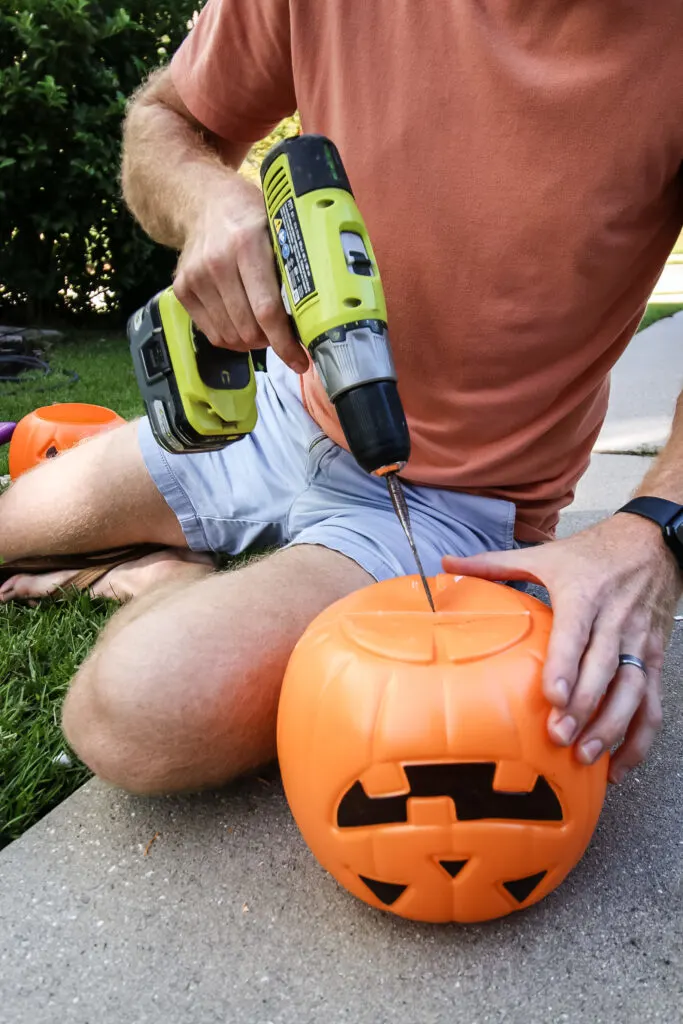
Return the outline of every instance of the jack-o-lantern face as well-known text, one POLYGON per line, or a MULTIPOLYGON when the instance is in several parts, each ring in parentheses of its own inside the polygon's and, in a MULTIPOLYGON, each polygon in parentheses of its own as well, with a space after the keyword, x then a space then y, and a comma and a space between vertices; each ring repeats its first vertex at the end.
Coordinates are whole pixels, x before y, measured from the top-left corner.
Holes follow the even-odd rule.
POLYGON ((18 423, 10 441, 9 456, 9 469, 12 480, 16 480, 24 472, 97 434, 124 424, 125 420, 113 411, 104 407, 83 403, 58 403, 51 406, 42 407, 28 414, 18 423))
POLYGON ((542 694, 541 675, 552 618, 550 610, 534 599, 506 587, 474 579, 441 576, 433 580, 437 612, 424 611, 424 596, 414 578, 401 578, 364 589, 335 604, 314 622, 295 649, 284 680, 278 723, 278 749, 286 795, 303 835, 322 864, 349 890, 371 904, 417 920, 468 922, 498 917, 534 903, 558 885, 582 855, 598 819, 606 787, 607 757, 590 767, 579 765, 572 750, 554 746, 547 735, 548 704, 542 694))

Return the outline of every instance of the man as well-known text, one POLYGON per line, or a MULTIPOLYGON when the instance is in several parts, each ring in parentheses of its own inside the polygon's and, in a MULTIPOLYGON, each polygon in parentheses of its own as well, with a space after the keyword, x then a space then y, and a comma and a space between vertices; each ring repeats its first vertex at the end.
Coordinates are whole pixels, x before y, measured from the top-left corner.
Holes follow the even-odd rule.
MULTIPOLYGON (((556 619, 544 675, 550 737, 588 764, 614 746, 610 777, 616 782, 646 754, 661 720, 660 677, 664 646, 682 584, 676 557, 654 521, 624 512, 568 540, 519 549, 518 544, 551 540, 560 508, 569 503, 605 414, 609 371, 633 334, 682 223, 683 67, 680 57, 683 11, 677 0, 587 0, 407 2, 330 0, 211 0, 169 69, 153 75, 131 104, 125 132, 123 182, 128 204, 153 238, 180 251, 175 292, 213 343, 237 349, 270 347, 269 374, 259 382, 259 424, 254 435, 220 454, 168 457, 154 444, 145 420, 89 443, 19 480, 0 502, 4 559, 152 542, 174 549, 128 567, 128 591, 140 595, 116 615, 71 686, 64 710, 64 731, 78 753, 98 774, 133 791, 154 792, 214 785, 273 756, 275 715, 281 678, 293 645, 314 616, 332 601, 375 580, 414 569, 382 484, 364 475, 340 446, 340 430, 281 308, 260 193, 235 173, 251 143, 298 106, 305 130, 327 133, 340 149, 378 257, 387 296, 390 332, 414 448, 405 476, 416 538, 428 572, 472 573, 493 579, 537 579, 550 589, 556 619), (237 552, 256 540, 288 547, 238 571, 222 574, 177 554, 179 550, 237 552)), ((638 493, 683 503, 683 413, 679 408, 670 442, 638 493)), ((5 597, 28 595, 45 584, 15 578, 5 586, 5 597)))

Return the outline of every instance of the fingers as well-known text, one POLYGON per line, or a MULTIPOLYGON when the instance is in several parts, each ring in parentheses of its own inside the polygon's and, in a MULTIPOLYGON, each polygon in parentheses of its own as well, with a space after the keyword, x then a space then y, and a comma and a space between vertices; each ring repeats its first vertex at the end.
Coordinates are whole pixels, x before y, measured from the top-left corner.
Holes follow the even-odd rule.
MULTIPOLYGON (((656 636, 649 636, 641 655, 648 668, 647 674, 632 665, 618 665, 607 685, 607 691, 603 700, 601 694, 608 671, 609 661, 604 633, 593 657, 584 657, 580 676, 568 706, 564 711, 553 710, 549 718, 549 732, 555 741, 564 745, 576 741, 576 754, 579 761, 590 765, 625 740, 613 757, 610 769, 610 779, 614 782, 622 781, 627 771, 644 760, 661 726, 662 720, 661 691, 661 670, 663 659, 663 642, 656 636), (569 717, 572 723, 563 725, 569 717), (582 732, 583 721, 588 723, 582 732)), ((639 657, 636 638, 632 635, 621 641, 622 649, 639 657)))
POLYGON ((245 349, 216 288, 209 281, 203 285, 201 298, 193 291, 185 291, 175 280, 174 290, 179 300, 189 314, 197 328, 215 345, 240 351, 245 349))
MULTIPOLYGON (((549 716, 548 726, 551 737, 559 744, 566 745, 574 742, 576 738, 595 712, 617 670, 618 658, 612 638, 600 634, 591 642, 582 659, 575 684, 571 686, 570 679, 565 681, 569 683, 569 699, 563 707, 555 707, 549 716)), ((561 689, 562 679, 555 682, 556 689, 561 689)), ((641 692, 631 713, 635 710, 642 696, 641 692)))
POLYGON ((627 772, 642 762, 645 758, 662 724, 662 710, 660 673, 657 671, 649 676, 644 697, 628 728, 625 732, 625 741, 615 754, 610 765, 610 780, 615 783, 622 782, 627 772))
POLYGON ((615 783, 621 782, 629 770, 643 761, 662 725, 662 673, 665 649, 665 636, 659 633, 653 633, 649 636, 644 659, 648 668, 646 685, 641 703, 629 723, 621 731, 617 725, 609 731, 611 723, 596 722, 591 728, 597 731, 607 731, 609 744, 613 748, 624 736, 624 742, 614 754, 610 766, 610 780, 615 783))
MULTIPOLYGON (((581 664, 589 646, 596 614, 595 606, 586 594, 577 596, 565 589, 556 594, 551 586, 550 593, 553 609, 553 622, 543 674, 543 688, 545 696, 556 709, 566 709, 564 715, 558 714, 552 718, 553 726, 551 731, 559 742, 572 742, 563 738, 572 731, 572 721, 566 721, 558 731, 559 722, 566 716, 575 720, 578 707, 568 707, 578 681, 581 664)), ((608 660, 612 666, 608 681, 616 667, 614 651, 602 648, 597 654, 597 664, 589 666, 592 674, 600 671, 598 666, 608 660)), ((584 699, 581 695, 579 703, 584 699)))
POLYGON ((295 338, 282 299, 281 292, 273 266, 273 257, 268 234, 264 231, 246 241, 243 260, 240 264, 240 272, 248 301, 261 331, 280 358, 298 372, 305 372, 309 364, 306 352, 295 338))
POLYGON ((647 680, 645 674, 633 666, 622 666, 617 673, 599 712, 581 737, 577 747, 577 757, 582 763, 591 764, 600 756, 620 741, 626 734, 630 724, 647 695, 647 680))
MULTIPOLYGON (((599 616, 590 623, 593 614, 590 610, 584 614, 581 628, 585 636, 583 655, 574 686, 569 678, 569 699, 561 709, 555 708, 549 717, 548 726, 551 737, 559 744, 571 744, 592 720, 608 689, 610 693, 596 721, 602 725, 596 730, 594 721, 589 733, 584 736, 578 749, 579 758, 591 763, 607 748, 624 734, 643 697, 646 681, 645 674, 634 666, 619 666, 619 653, 627 652, 643 658, 647 644, 647 634, 641 622, 634 617, 627 629, 617 616, 599 616), (585 635, 590 625, 590 634, 585 635)), ((562 647, 566 637, 564 628, 559 634, 557 643, 562 647)), ((554 674, 558 663, 551 666, 554 674)), ((552 678, 549 674, 547 688, 552 678)), ((565 667, 569 668, 569 657, 565 667)))
MULTIPOLYGON (((218 262, 213 270, 208 266, 209 273, 196 271, 177 275, 173 286, 176 295, 196 325, 214 345, 241 351, 267 347, 269 340, 257 321, 237 267, 221 272, 218 262)), ((286 320, 284 308, 279 300, 283 316, 286 320)))
MULTIPOLYGON (((558 548, 555 544, 533 549, 486 553, 466 558, 447 556, 443 559, 444 570, 449 573, 475 576, 495 581, 504 580, 525 580, 546 586, 550 594, 553 608, 553 623, 543 675, 544 694, 556 708, 563 708, 567 705, 578 678, 580 662, 589 643, 597 608, 590 593, 579 588, 575 582, 570 587, 565 578, 558 579, 553 563, 553 552, 558 548)), ((572 722, 564 722, 560 735, 566 734, 572 726, 572 722)), ((559 722, 560 716, 556 716, 555 722, 559 722)))
POLYGON ((652 600, 660 576, 654 573, 645 590, 639 576, 618 570, 615 579, 610 575, 616 562, 605 558, 602 539, 590 543, 580 536, 575 540, 546 545, 531 550, 487 553, 469 558, 445 557, 443 564, 446 572, 495 580, 522 579, 540 582, 548 588, 553 608, 553 623, 543 671, 543 693, 553 706, 547 721, 549 737, 560 746, 576 745, 576 759, 589 765, 624 741, 612 760, 611 779, 618 781, 645 756, 661 724, 660 674, 663 661, 665 630, 657 624, 651 609, 662 606, 669 609, 666 589, 658 600, 652 600), (619 666, 619 654, 629 653, 646 662, 647 675, 634 665, 619 666))
POLYGON ((173 287, 176 295, 199 329, 216 345, 242 351, 270 346, 294 370, 304 373, 310 364, 305 349, 295 340, 282 299, 271 245, 262 208, 262 197, 236 224, 228 212, 200 224, 183 249, 173 287))
POLYGON ((514 551, 489 552, 467 557, 445 556, 441 562, 445 572, 455 575, 465 575, 493 581, 520 580, 545 584, 539 573, 538 551, 526 550, 512 550, 514 551))
POLYGON ((269 342, 267 337, 257 320, 241 278, 237 273, 226 277, 217 282, 216 292, 222 307, 228 315, 237 338, 239 346, 249 350, 257 348, 266 348, 269 342))

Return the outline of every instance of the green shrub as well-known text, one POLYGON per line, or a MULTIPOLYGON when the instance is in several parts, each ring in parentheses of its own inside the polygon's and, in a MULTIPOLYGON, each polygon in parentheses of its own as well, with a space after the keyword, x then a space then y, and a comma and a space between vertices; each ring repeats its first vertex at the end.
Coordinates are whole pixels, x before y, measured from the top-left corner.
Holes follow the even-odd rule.
POLYGON ((0 14, 0 318, 19 320, 91 319, 95 310, 122 318, 169 280, 176 256, 153 244, 135 224, 121 202, 119 181, 120 131, 126 100, 143 79, 180 45, 198 0, 2 0, 0 14))

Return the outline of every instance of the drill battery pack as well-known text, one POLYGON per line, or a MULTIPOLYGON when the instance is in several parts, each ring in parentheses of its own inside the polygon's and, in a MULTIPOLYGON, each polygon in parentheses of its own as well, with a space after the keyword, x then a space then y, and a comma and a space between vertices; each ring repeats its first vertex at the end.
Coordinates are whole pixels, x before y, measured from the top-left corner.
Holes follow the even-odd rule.
POLYGON ((155 438, 164 449, 171 453, 218 450, 250 433, 256 424, 256 384, 252 360, 248 354, 215 347, 195 326, 170 287, 155 296, 131 317, 128 324, 128 336, 137 380, 155 438))

